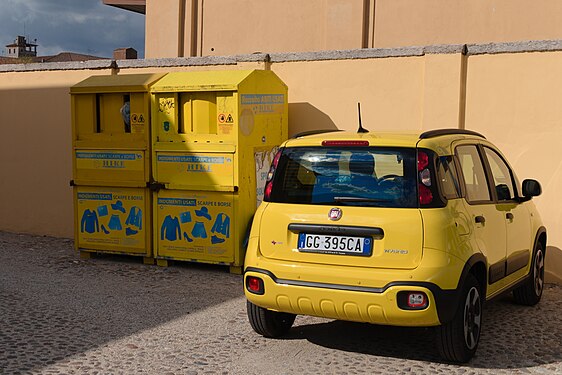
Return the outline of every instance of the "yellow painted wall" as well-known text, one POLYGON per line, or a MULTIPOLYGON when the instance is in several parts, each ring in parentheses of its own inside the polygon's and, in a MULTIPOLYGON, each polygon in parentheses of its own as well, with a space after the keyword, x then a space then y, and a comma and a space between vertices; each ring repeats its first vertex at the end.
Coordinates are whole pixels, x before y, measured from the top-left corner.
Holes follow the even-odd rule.
POLYGON ((0 73, 0 230, 68 237, 73 237, 73 221, 72 188, 68 185, 72 177, 70 107, 69 87, 93 74, 110 74, 110 71, 97 70, 85 71, 53 71, 10 73, 0 73))
POLYGON ((272 64, 271 68, 289 87, 290 135, 307 130, 338 128, 355 131, 358 127, 357 103, 361 102, 362 123, 365 128, 373 130, 397 130, 446 128, 457 127, 460 101, 461 65, 462 54, 448 54, 374 59, 288 62, 272 64))
POLYGON ((531 178, 539 180, 543 188, 543 194, 534 200, 548 231, 547 271, 558 276, 562 282, 562 207, 560 196, 562 189, 562 69, 562 51, 549 53, 528 53, 473 56, 469 58, 467 88, 466 127, 483 133, 502 150, 516 171, 520 180, 531 178))
MULTIPOLYGON (((562 93, 562 52, 528 53, 464 56, 459 53, 401 57, 263 63, 259 62, 245 62, 233 65, 121 68, 117 74, 195 70, 270 68, 289 86, 289 134, 313 129, 326 128, 353 130, 357 128, 357 102, 361 102, 363 126, 369 129, 422 129, 466 127, 483 133, 503 150, 521 179, 536 178, 543 184, 543 195, 535 199, 549 233, 547 267, 550 280, 562 280, 562 207, 558 202, 558 193, 562 188, 562 108, 559 104, 562 93), (466 116, 464 98, 466 81, 466 116)), ((73 237, 72 191, 68 183, 71 178, 71 136, 69 87, 91 75, 111 74, 110 70, 34 71, 30 72, 0 72, 0 171, 0 230, 73 237)))

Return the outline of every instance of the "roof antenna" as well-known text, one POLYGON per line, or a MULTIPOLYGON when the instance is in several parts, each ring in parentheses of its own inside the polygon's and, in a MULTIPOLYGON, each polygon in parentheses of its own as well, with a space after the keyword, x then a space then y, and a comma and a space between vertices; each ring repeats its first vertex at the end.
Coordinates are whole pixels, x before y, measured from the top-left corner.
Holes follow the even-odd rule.
POLYGON ((361 115, 361 111, 360 102, 358 102, 358 109, 359 127, 357 133, 367 133, 370 132, 366 129, 362 127, 361 115))

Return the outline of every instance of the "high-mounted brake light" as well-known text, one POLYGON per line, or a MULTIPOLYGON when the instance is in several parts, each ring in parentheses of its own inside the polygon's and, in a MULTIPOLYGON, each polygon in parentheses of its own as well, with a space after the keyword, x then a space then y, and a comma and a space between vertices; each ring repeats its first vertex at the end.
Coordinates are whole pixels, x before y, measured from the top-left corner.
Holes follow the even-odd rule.
POLYGON ((429 157, 427 153, 422 151, 418 151, 417 158, 418 180, 418 185, 419 203, 422 205, 427 205, 432 203, 433 199, 433 195, 429 187, 432 185, 431 177, 431 173, 428 168, 429 164, 429 157))
POLYGON ((280 158, 282 153, 282 149, 279 149, 274 158, 271 165, 267 176, 265 189, 264 190, 264 199, 265 201, 269 201, 273 187, 273 181, 272 181, 280 158))
POLYGON ((344 147, 348 146, 355 147, 364 147, 369 146, 369 141, 365 140, 326 140, 322 142, 322 146, 335 146, 344 147))

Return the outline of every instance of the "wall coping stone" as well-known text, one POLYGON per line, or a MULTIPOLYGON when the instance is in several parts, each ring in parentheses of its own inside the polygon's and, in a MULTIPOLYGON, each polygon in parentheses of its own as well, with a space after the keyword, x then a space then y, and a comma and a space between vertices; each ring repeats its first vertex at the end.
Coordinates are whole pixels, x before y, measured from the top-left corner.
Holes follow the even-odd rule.
POLYGON ((258 62, 271 63, 348 60, 423 56, 430 54, 462 54, 470 56, 494 54, 546 52, 562 51, 562 40, 542 40, 540 41, 529 41, 477 44, 436 45, 390 48, 373 48, 309 52, 268 53, 260 53, 225 56, 214 56, 119 60, 92 60, 79 62, 36 63, 26 64, 0 64, 0 73, 13 72, 84 70, 175 67, 206 66, 235 65, 242 62, 258 62))

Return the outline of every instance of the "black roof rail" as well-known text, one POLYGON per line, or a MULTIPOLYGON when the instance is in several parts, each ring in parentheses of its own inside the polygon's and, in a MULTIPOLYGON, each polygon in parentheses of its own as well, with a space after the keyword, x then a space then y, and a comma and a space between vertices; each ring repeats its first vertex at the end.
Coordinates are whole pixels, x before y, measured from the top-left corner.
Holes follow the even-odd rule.
POLYGON ((301 132, 292 136, 291 139, 293 139, 305 136, 321 134, 333 132, 339 132, 343 130, 335 129, 319 129, 317 130, 313 130, 301 132))
POLYGON ((419 139, 426 139, 446 135, 453 135, 457 134, 462 135, 470 135, 480 137, 486 139, 482 134, 470 130, 462 129, 435 129, 437 130, 432 130, 424 132, 425 133, 420 134, 419 139))

